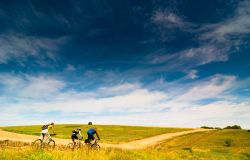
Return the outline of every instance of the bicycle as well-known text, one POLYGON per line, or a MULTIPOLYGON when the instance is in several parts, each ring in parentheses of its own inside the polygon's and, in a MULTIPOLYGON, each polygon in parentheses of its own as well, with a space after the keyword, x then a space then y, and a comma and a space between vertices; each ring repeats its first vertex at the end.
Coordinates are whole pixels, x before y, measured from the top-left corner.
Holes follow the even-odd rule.
POLYGON ((46 148, 48 150, 53 150, 55 147, 55 142, 52 138, 51 136, 57 135, 55 134, 51 134, 50 136, 46 136, 48 137, 44 140, 40 139, 35 140, 32 144, 33 147, 37 149, 44 149, 46 148))
POLYGON ((70 142, 67 146, 67 148, 72 150, 76 149, 80 149, 83 148, 83 143, 81 143, 81 140, 83 139, 79 139, 74 143, 75 142, 70 142))
POLYGON ((85 143, 87 146, 87 147, 92 149, 99 150, 101 148, 99 144, 98 145, 98 140, 97 139, 93 140, 93 143, 87 139, 86 138, 85 143))
POLYGON ((2 149, 8 147, 9 143, 9 140, 2 140, 4 141, 0 141, 0 149, 2 149))

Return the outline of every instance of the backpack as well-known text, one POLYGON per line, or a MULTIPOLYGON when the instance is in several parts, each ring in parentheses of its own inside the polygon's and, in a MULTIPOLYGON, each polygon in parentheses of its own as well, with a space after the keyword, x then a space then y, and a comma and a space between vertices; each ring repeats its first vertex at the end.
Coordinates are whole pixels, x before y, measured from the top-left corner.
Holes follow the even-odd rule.
POLYGON ((44 125, 40 128, 42 128, 42 130, 44 130, 48 128, 48 125, 44 125))

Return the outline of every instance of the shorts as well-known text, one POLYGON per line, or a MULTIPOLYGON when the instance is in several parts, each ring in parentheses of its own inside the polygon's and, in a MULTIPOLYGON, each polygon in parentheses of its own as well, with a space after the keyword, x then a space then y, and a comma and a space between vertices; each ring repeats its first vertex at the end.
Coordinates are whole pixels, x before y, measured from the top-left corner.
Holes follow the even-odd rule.
POLYGON ((94 140, 94 138, 95 140, 94 135, 88 134, 88 140, 94 140))
POLYGON ((44 129, 44 131, 43 129, 41 133, 44 134, 49 134, 48 129, 44 129))
POLYGON ((48 129, 44 129, 43 131, 42 129, 41 136, 42 140, 45 136, 50 137, 50 135, 48 129))
POLYGON ((72 134, 71 138, 73 142, 76 138, 77 141, 79 139, 77 135, 76 134, 72 134))

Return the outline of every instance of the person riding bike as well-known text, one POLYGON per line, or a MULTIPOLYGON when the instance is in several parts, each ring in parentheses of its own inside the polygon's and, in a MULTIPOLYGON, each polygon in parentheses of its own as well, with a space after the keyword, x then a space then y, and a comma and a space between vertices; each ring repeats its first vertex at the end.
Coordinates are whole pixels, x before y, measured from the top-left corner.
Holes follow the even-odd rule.
POLYGON ((100 140, 99 136, 97 132, 97 129, 95 128, 90 128, 87 132, 88 137, 87 141, 88 143, 92 141, 93 140, 95 140, 94 134, 95 136, 95 133, 98 138, 98 140, 100 140))
POLYGON ((79 140, 78 136, 77 135, 79 134, 82 140, 83 137, 81 133, 81 128, 77 128, 77 129, 72 131, 72 133, 71 138, 74 144, 76 144, 75 140, 79 140))
POLYGON ((50 130, 51 129, 54 135, 54 122, 47 124, 43 126, 42 127, 42 132, 41 133, 42 137, 42 141, 44 141, 44 138, 45 136, 50 137, 49 129, 50 130))

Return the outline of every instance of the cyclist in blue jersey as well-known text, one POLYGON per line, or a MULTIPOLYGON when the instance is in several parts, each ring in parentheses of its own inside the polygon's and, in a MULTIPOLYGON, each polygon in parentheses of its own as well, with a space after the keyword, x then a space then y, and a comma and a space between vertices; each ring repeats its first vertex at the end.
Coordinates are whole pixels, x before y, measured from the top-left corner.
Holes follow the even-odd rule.
POLYGON ((95 140, 94 134, 95 136, 95 133, 98 138, 98 140, 100 140, 99 136, 97 132, 97 129, 95 128, 91 128, 87 131, 88 139, 89 143, 91 140, 95 140))

